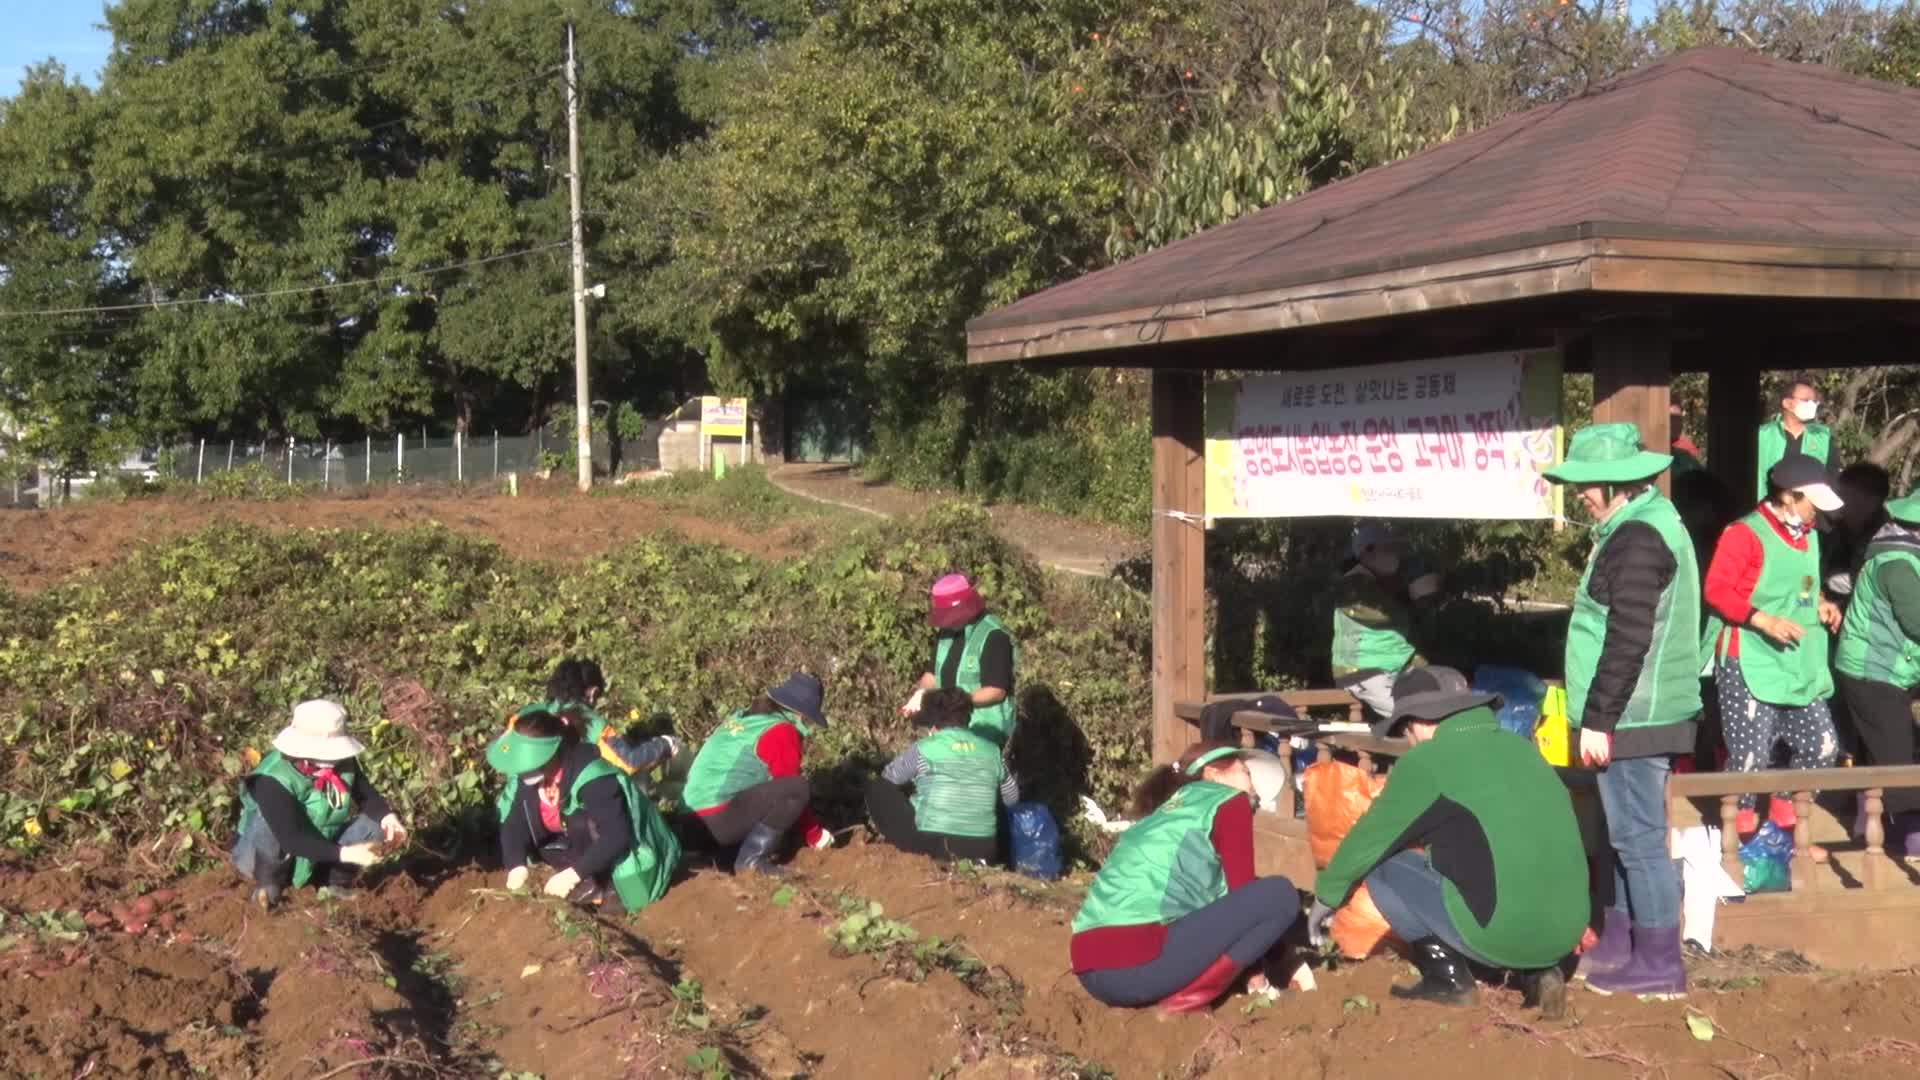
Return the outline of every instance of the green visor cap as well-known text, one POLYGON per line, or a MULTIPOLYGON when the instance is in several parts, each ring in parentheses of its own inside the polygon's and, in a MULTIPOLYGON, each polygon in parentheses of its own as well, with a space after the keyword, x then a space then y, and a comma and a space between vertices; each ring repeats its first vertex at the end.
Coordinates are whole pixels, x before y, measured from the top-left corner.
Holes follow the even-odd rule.
POLYGON ((1903 498, 1890 500, 1885 504, 1884 508, 1889 517, 1902 522, 1913 523, 1920 523, 1920 490, 1903 498))
POLYGON ((1563 463, 1544 471, 1542 475, 1551 482, 1566 484, 1625 483, 1647 479, 1669 468, 1672 463, 1672 455, 1652 452, 1643 448, 1637 426, 1626 421, 1590 425, 1571 436, 1563 463))
POLYGON ((532 737, 513 731, 507 731, 499 736, 489 747, 486 753, 486 760, 493 769, 508 775, 521 775, 541 768, 550 762, 561 746, 562 740, 560 736, 532 737))

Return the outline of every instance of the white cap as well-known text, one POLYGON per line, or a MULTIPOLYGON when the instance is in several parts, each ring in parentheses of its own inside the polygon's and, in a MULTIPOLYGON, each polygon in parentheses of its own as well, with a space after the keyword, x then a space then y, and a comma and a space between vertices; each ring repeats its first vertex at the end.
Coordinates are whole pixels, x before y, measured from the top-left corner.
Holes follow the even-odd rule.
POLYGON ((286 757, 320 761, 338 761, 357 756, 366 749, 362 743, 346 734, 347 714, 343 707, 329 700, 317 699, 300 703, 294 708, 290 723, 274 739, 272 747, 286 757))

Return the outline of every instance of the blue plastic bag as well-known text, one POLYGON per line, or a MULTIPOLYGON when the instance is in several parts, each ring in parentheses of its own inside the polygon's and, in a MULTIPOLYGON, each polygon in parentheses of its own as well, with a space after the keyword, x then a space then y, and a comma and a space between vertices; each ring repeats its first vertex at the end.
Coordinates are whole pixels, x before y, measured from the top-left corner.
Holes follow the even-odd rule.
POLYGON ((1791 891, 1790 862, 1793 855, 1793 837, 1769 820, 1763 824, 1753 837, 1739 847, 1738 854, 1742 866, 1743 888, 1748 894, 1791 891))
POLYGON ((1033 802, 1020 802, 1009 808, 1010 854, 1013 868, 1022 874, 1045 880, 1055 880, 1061 876, 1060 832, 1052 814, 1045 805, 1033 802))
POLYGON ((1548 689, 1545 683, 1530 672, 1520 669, 1495 665, 1482 665, 1474 671, 1473 690, 1500 694, 1504 702, 1496 714, 1502 728, 1531 739, 1538 724, 1541 706, 1548 689))

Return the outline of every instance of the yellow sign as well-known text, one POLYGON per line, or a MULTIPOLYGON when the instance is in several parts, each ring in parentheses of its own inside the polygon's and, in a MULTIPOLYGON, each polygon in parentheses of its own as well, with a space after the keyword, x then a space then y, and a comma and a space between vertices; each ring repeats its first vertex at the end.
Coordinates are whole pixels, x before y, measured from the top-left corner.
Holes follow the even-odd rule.
POLYGON ((701 400, 701 413, 702 433, 708 436, 745 438, 747 432, 747 410, 748 402, 746 398, 722 398, 715 396, 704 396, 701 400))

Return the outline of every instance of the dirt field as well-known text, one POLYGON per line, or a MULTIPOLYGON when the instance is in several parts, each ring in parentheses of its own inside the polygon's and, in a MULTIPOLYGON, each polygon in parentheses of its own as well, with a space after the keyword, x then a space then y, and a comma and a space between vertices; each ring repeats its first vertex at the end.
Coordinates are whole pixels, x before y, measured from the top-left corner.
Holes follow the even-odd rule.
POLYGON ((1781 962, 1715 962, 1688 1004, 1645 1004, 1574 991, 1572 1018, 1551 1025, 1521 1011, 1516 992, 1489 990, 1472 1010, 1397 1005, 1386 992, 1404 966, 1385 958, 1322 973, 1320 990, 1256 1010, 1232 998, 1211 1015, 1167 1020, 1095 1004, 1065 969, 1066 928, 1078 891, 1001 874, 941 871, 928 862, 860 842, 828 854, 804 853, 786 884, 695 868, 658 904, 633 919, 592 917, 553 902, 498 892, 499 875, 474 866, 382 868, 364 892, 337 902, 304 893, 270 916, 245 903, 238 880, 218 871, 169 882, 134 879, 102 858, 53 869, 0 868, 5 951, 0 953, 0 1076, 136 1076, 461 1076, 618 1077, 673 1076, 861 1077, 1248 1076, 1483 1078, 1491 1066, 1512 1077, 1909 1077, 1920 1064, 1920 976, 1782 972, 1781 962), (914 939, 847 950, 831 934, 876 903, 914 939), (1689 1034, 1688 1014, 1710 1017, 1717 1035, 1708 1042, 1689 1034))
POLYGON ((135 546, 186 534, 215 523, 232 522, 275 528, 400 528, 434 522, 497 542, 517 558, 573 560, 613 549, 635 535, 670 528, 691 539, 723 543, 758 556, 786 556, 806 549, 814 534, 806 521, 765 528, 710 517, 625 492, 598 497, 580 497, 564 484, 528 482, 518 498, 423 488, 381 488, 342 495, 312 495, 277 501, 200 501, 190 495, 84 502, 54 511, 0 511, 0 579, 19 591, 35 591, 80 570, 102 567, 124 559, 135 546))

